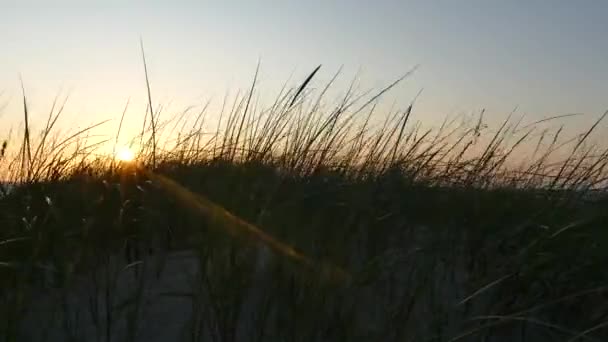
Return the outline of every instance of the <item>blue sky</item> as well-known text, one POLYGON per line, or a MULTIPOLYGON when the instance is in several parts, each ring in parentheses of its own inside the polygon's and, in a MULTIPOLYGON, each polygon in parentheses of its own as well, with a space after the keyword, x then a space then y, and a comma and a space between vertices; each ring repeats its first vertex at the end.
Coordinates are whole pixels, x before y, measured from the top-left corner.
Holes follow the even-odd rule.
POLYGON ((292 74, 296 83, 318 64, 324 64, 317 82, 328 78, 343 64, 346 83, 359 71, 362 87, 381 87, 418 64, 421 68, 386 99, 405 105, 424 87, 416 109, 417 120, 439 122, 445 115, 487 109, 489 121, 501 119, 515 107, 531 121, 548 116, 577 112, 587 115, 563 122, 576 128, 585 126, 608 108, 608 2, 602 1, 231 1, 2 1, 0 5, 0 40, 2 47, 0 58, 0 104, 9 102, 0 115, 0 129, 13 125, 20 118, 19 75, 23 76, 34 119, 44 117, 54 96, 62 89, 71 94, 64 125, 118 118, 127 99, 131 97, 133 114, 127 120, 136 128, 145 107, 145 92, 138 38, 144 38, 154 98, 159 103, 171 103, 172 109, 201 104, 211 97, 219 101, 227 89, 246 88, 253 75, 258 58, 262 61, 261 86, 270 95, 292 74))

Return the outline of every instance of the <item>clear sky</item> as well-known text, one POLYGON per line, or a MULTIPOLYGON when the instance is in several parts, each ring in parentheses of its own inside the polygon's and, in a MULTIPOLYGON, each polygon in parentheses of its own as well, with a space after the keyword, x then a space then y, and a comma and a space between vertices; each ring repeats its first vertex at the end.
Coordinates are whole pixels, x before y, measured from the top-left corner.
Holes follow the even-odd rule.
POLYGON ((571 1, 554 0, 498 1, 230 1, 12 1, 0 0, 0 104, 9 103, 0 113, 0 131, 21 116, 19 73, 23 78, 34 119, 44 117, 54 96, 61 90, 71 93, 63 125, 118 118, 128 97, 132 102, 131 124, 141 119, 145 105, 145 89, 138 38, 144 38, 154 98, 157 103, 172 103, 172 109, 201 104, 209 98, 220 100, 227 89, 246 88, 253 75, 258 58, 262 61, 261 86, 271 92, 293 73, 295 80, 301 79, 318 64, 323 64, 319 80, 327 79, 343 64, 345 82, 360 70, 362 86, 381 87, 419 63, 421 68, 387 98, 406 104, 424 87, 416 112, 418 120, 438 121, 446 115, 462 111, 471 112, 486 108, 490 119, 502 118, 516 106, 532 120, 554 115, 583 112, 588 116, 567 121, 574 126, 587 124, 608 108, 608 0, 571 1))

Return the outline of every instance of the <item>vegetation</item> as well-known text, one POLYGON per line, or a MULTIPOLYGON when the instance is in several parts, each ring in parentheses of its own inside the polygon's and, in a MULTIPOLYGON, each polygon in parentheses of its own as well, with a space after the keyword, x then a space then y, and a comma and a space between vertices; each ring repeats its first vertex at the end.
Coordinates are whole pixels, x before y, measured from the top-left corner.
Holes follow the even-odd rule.
POLYGON ((284 87, 269 107, 256 106, 257 71, 249 92, 224 101, 214 133, 208 132, 205 109, 194 116, 187 110, 161 122, 147 82, 149 106, 141 134, 132 140, 140 149, 134 162, 121 162, 93 153, 103 144, 86 138, 97 124, 63 138, 52 133, 63 107, 54 106, 41 133, 30 132, 25 93, 23 141, 2 144, 0 164, 5 180, 0 201, 0 336, 3 340, 200 341, 600 341, 608 338, 608 276, 603 270, 608 260, 604 186, 608 151, 590 143, 590 137, 605 114, 588 130, 572 139, 562 139, 562 129, 542 131, 541 122, 525 126, 511 116, 495 129, 484 124, 483 111, 473 122, 447 118, 439 128, 427 129, 411 120, 414 102, 404 110, 377 114, 377 106, 382 97, 408 74, 373 95, 355 93, 354 83, 333 106, 325 98, 337 75, 324 87, 313 91, 310 85, 319 67, 295 88, 284 87))

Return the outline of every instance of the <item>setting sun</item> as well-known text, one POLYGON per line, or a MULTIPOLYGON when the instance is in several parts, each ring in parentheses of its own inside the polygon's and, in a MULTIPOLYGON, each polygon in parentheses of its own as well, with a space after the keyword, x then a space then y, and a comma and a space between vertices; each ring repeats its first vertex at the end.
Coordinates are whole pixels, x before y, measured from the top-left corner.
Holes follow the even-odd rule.
POLYGON ((117 160, 125 162, 130 162, 134 160, 135 156, 134 152, 128 147, 127 148, 126 146, 119 149, 116 154, 115 157, 117 160))

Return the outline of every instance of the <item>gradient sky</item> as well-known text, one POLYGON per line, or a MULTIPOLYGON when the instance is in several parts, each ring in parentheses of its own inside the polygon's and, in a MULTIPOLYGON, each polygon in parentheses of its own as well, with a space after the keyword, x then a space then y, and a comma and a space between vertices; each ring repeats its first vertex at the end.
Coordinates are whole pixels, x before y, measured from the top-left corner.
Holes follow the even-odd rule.
POLYGON ((19 75, 23 77, 34 119, 46 117, 52 98, 60 91, 71 93, 63 125, 82 124, 119 117, 127 97, 132 101, 129 122, 135 128, 145 110, 145 87, 138 38, 144 39, 155 103, 172 103, 174 109, 200 104, 210 98, 220 101, 226 90, 247 87, 253 75, 258 58, 262 63, 261 88, 271 93, 292 74, 296 83, 318 64, 324 64, 317 82, 328 79, 343 64, 345 83, 359 71, 362 87, 381 87, 420 63, 420 70, 388 96, 388 102, 395 100, 404 106, 424 87, 415 112, 417 119, 436 123, 447 114, 476 111, 486 107, 489 120, 504 118, 515 106, 531 121, 554 115, 584 112, 586 117, 564 120, 575 127, 586 125, 608 109, 608 1, 549 1, 140 1, 1 1, 0 13, 0 104, 9 103, 0 113, 0 131, 14 124, 21 117, 19 75))

